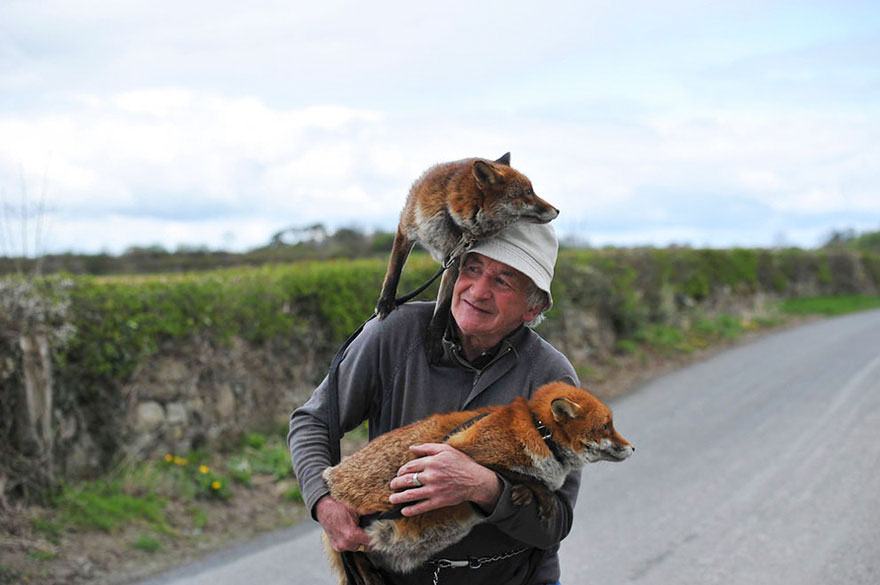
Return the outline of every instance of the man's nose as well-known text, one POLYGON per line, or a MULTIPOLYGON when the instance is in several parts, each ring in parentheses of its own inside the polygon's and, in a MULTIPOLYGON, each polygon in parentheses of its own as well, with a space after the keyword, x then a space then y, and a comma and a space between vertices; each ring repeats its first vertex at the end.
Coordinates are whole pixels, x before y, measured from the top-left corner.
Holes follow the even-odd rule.
POLYGON ((476 279, 471 288, 471 293, 473 297, 480 298, 487 298, 491 293, 491 281, 489 277, 485 275, 483 275, 476 279))

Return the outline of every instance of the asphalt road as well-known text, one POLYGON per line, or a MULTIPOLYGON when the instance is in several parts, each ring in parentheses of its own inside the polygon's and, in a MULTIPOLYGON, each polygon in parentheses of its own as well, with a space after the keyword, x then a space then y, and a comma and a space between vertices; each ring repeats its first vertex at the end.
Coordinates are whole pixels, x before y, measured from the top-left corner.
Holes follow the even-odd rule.
MULTIPOLYGON (((573 531, 561 546, 564 585, 634 583, 664 585, 699 584, 880 585, 880 310, 814 323, 762 338, 660 379, 613 404, 617 429, 637 446, 637 452, 623 464, 600 463, 586 467, 573 531)), ((321 552, 318 531, 305 525, 147 581, 143 585, 284 585, 296 584, 333 585, 321 552)))

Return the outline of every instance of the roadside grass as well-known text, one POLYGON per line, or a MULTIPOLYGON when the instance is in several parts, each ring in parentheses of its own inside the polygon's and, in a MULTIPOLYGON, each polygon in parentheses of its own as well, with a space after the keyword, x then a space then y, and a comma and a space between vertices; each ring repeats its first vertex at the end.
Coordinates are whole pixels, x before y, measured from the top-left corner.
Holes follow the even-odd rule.
POLYGON ((841 315, 866 310, 880 308, 880 296, 852 295, 846 296, 799 298, 783 300, 766 314, 749 319, 727 314, 711 316, 698 316, 678 324, 648 324, 638 329, 632 337, 619 340, 615 348, 621 354, 638 356, 646 352, 653 352, 666 357, 691 353, 711 346, 716 343, 735 340, 745 333, 777 326, 792 318, 815 315, 824 316, 841 315))
POLYGON ((15 569, 0 563, 0 585, 11 585, 14 583, 19 583, 22 576, 21 572, 15 569))
MULTIPOLYGON (((138 533, 128 536, 130 548, 150 554, 163 549, 166 543, 182 538, 198 537, 210 522, 212 503, 220 505, 234 497, 246 498, 254 480, 279 486, 278 503, 302 503, 302 496, 298 485, 294 480, 286 444, 280 435, 270 437, 252 432, 244 437, 239 447, 228 453, 209 453, 197 451, 185 454, 168 453, 150 461, 129 465, 122 465, 110 474, 96 480, 63 486, 47 507, 31 520, 31 530, 53 545, 60 545, 67 536, 97 533, 119 535, 134 528, 138 533), (233 488, 233 483, 243 486, 237 490, 233 488)), ((58 554, 36 548, 28 553, 32 560, 49 561, 58 554)))
POLYGON ((880 308, 880 295, 875 296, 861 295, 854 295, 850 296, 820 297, 787 299, 781 303, 781 309, 784 313, 797 316, 814 315, 835 316, 860 311, 880 308))
POLYGON ((666 324, 649 324, 636 331, 632 338, 619 340, 616 347, 620 353, 638 355, 642 352, 654 352, 667 357, 682 354, 687 354, 710 347, 715 343, 734 340, 747 332, 778 324, 779 320, 773 318, 745 319, 732 315, 722 314, 710 317, 700 316, 676 325, 666 324))
POLYGON ((154 553, 160 550, 162 546, 159 540, 150 535, 142 534, 132 543, 132 547, 147 553, 154 553))

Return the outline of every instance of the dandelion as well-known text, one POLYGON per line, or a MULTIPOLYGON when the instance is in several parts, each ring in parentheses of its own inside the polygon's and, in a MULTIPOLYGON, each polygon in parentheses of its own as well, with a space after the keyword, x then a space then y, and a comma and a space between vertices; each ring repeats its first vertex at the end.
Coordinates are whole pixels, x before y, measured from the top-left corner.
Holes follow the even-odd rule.
POLYGON ((164 456, 164 461, 168 463, 172 463, 174 460, 174 455, 170 453, 166 453, 164 456))
POLYGON ((186 458, 178 456, 175 456, 173 462, 174 460, 174 464, 180 466, 184 466, 188 464, 188 460, 186 458))
POLYGON ((209 467, 203 464, 199 466, 198 470, 200 474, 208 474, 210 471, 209 467))
POLYGON ((219 490, 222 486, 221 482, 216 480, 211 483, 211 489, 216 490, 214 491, 219 490))

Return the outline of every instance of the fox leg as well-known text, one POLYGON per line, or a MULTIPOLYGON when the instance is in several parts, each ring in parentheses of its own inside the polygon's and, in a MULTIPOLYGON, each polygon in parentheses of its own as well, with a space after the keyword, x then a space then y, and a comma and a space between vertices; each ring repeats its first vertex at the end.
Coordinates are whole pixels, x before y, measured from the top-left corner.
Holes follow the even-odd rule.
POLYGON ((427 329, 425 341, 426 352, 430 363, 437 364, 443 354, 443 348, 442 341, 449 322, 454 284, 459 274, 458 263, 454 261, 443 274, 440 285, 434 313, 427 329))
POLYGON ((399 226, 392 247, 387 269, 379 299, 376 308, 379 319, 383 319, 396 308, 395 300, 403 267, 411 251, 414 244, 402 231, 399 226))
POLYGON ((384 579, 364 553, 350 552, 341 553, 332 548, 325 533, 322 533, 322 539, 332 570, 337 575, 339 585, 384 585, 384 579))
POLYGON ((352 552, 354 553, 348 553, 351 560, 352 569, 359 581, 353 585, 385 585, 385 580, 369 559, 365 553, 352 552))
POLYGON ((511 483, 511 501, 518 506, 528 506, 535 500, 539 519, 543 524, 548 524, 556 512, 556 499, 549 487, 545 484, 531 476, 504 468, 490 465, 489 467, 503 476, 511 483))

